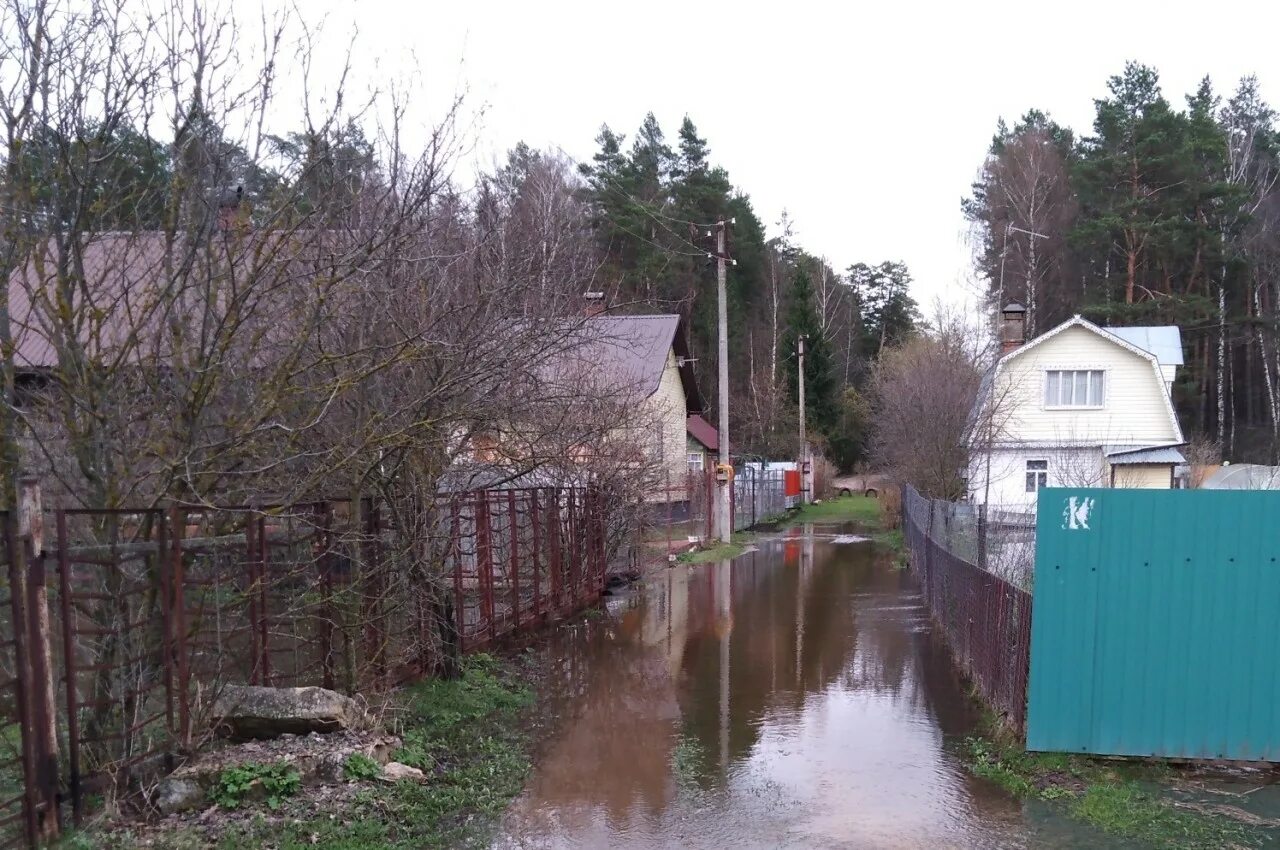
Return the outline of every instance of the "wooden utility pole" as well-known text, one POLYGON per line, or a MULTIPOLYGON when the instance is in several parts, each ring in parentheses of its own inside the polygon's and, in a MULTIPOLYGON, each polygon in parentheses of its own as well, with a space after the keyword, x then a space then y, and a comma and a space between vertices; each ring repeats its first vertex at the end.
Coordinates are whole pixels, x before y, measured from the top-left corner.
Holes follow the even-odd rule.
POLYGON ((727 270, 726 222, 722 220, 716 223, 717 291, 718 315, 718 433, 719 463, 716 473, 716 496, 715 515, 717 519, 716 535, 722 543, 730 543, 733 530, 731 512, 731 489, 732 485, 728 443, 729 403, 726 276, 727 270))
POLYGON ((801 504, 806 504, 810 501, 809 494, 809 475, 808 452, 806 432, 806 399, 805 376, 805 335, 800 335, 797 340, 798 348, 798 390, 799 412, 799 453, 798 458, 801 477, 801 487, 800 500, 801 504))

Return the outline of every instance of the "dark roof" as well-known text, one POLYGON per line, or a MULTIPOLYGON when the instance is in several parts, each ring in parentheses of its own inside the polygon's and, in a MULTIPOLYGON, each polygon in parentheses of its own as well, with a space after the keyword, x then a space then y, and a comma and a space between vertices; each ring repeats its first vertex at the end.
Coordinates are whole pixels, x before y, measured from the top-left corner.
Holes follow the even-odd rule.
POLYGON ((658 390, 668 356, 673 351, 680 362, 679 371, 689 411, 698 412, 703 409, 703 403, 693 373, 683 321, 680 316, 670 314, 597 316, 587 320, 592 335, 580 356, 588 357, 595 367, 610 383, 633 386, 646 398, 658 390))
POLYGON ((696 414, 688 416, 686 428, 689 435, 708 450, 713 452, 719 450, 719 435, 717 429, 708 422, 701 416, 696 414))

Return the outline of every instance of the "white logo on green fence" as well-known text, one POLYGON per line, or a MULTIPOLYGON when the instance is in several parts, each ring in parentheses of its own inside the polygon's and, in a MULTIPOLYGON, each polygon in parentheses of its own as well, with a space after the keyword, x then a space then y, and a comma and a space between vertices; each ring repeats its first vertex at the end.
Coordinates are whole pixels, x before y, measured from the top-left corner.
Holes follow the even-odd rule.
POLYGON ((1089 522, 1095 499, 1089 497, 1081 498, 1072 496, 1066 499, 1063 511, 1063 520, 1062 529, 1067 530, 1090 530, 1089 522))

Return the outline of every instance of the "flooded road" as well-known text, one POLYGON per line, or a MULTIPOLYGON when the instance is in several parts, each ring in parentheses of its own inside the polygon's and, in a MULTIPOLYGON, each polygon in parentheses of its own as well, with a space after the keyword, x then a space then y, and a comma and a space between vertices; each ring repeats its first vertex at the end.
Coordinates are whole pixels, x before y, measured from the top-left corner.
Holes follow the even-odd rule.
POLYGON ((829 847, 833 848, 1018 847, 1066 844, 999 789, 966 773, 957 748, 974 723, 969 704, 911 579, 871 544, 821 528, 814 535, 795 528, 731 562, 675 567, 652 574, 639 586, 610 602, 611 617, 560 630, 545 649, 551 668, 547 706, 553 717, 525 792, 506 813, 495 848, 829 847))

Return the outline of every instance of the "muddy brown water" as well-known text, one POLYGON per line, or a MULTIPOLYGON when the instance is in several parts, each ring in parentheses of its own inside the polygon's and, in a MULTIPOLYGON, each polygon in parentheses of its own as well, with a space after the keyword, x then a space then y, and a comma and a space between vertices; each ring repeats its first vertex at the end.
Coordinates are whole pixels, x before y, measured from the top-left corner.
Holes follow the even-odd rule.
POLYGON ((913 581, 872 544, 821 527, 793 530, 761 541, 757 549, 732 561, 664 569, 610 602, 610 617, 562 629, 542 648, 549 673, 543 702, 549 718, 527 788, 505 814, 495 848, 697 847, 844 848, 1098 846, 1103 842, 1040 807, 1025 808, 997 787, 966 772, 959 748, 976 719, 913 581))

